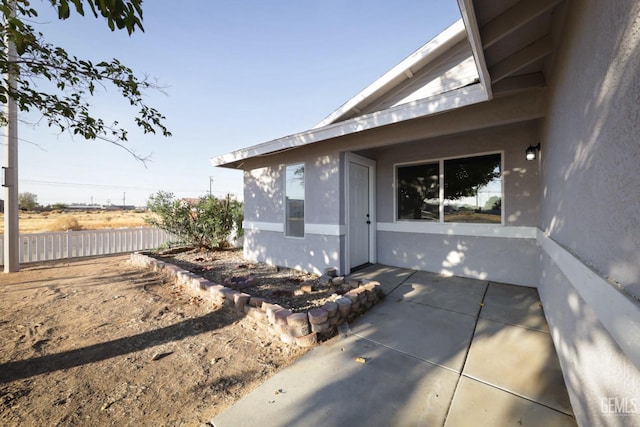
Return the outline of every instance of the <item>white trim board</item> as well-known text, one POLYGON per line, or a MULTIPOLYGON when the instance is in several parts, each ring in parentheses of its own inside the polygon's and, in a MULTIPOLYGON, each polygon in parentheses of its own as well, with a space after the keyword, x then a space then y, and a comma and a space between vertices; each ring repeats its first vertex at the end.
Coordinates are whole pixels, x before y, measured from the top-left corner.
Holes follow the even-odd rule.
POLYGON ((537 229, 537 241, 541 248, 550 258, 553 263, 559 268, 583 299, 596 314, 599 320, 623 351, 636 367, 640 367, 640 303, 628 296, 586 265, 574 255, 561 246, 541 230, 537 229))
POLYGON ((248 221, 244 220, 243 223, 243 228, 246 230, 267 231, 284 233, 284 224, 279 222, 277 223, 268 222, 248 221))
POLYGON ((479 224, 457 223, 422 222, 418 221, 401 221, 397 222, 377 222, 377 230, 381 231, 407 233, 430 234, 457 236, 489 237, 508 238, 535 239, 537 227, 519 226, 504 226, 497 224, 479 224))
MULTIPOLYGON (((336 236, 341 236, 345 235, 345 226, 336 224, 315 224, 305 223, 305 234, 336 236)), ((248 221, 244 221, 243 226, 244 230, 262 231, 284 233, 284 224, 279 222, 268 222, 248 221)))

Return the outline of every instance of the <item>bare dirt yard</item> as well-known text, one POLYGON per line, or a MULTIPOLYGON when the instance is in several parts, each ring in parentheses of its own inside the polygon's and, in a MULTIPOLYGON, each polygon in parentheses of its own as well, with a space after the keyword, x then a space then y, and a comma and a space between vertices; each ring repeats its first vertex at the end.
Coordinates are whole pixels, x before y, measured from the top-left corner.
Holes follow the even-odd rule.
POLYGON ((200 425, 253 389, 278 370, 291 363, 305 351, 256 333, 250 320, 226 308, 216 308, 156 274, 130 265, 126 255, 23 266, 21 273, 0 274, 0 426, 50 425, 85 426, 124 425, 200 425))

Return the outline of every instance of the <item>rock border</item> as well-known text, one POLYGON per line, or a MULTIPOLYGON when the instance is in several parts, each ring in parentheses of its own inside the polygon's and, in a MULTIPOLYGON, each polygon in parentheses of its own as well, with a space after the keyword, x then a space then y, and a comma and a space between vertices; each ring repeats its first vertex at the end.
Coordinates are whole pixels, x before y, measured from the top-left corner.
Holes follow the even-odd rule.
POLYGON ((256 323, 279 338, 282 342, 303 347, 310 347, 337 334, 338 327, 360 316, 385 296, 379 281, 362 281, 350 279, 349 284, 353 288, 341 296, 337 295, 334 300, 326 302, 323 306, 306 311, 293 313, 277 304, 273 304, 260 297, 253 297, 248 294, 211 282, 203 277, 167 262, 159 260, 139 252, 131 253, 130 262, 134 265, 150 269, 187 288, 201 297, 219 306, 226 306, 246 315, 256 323))

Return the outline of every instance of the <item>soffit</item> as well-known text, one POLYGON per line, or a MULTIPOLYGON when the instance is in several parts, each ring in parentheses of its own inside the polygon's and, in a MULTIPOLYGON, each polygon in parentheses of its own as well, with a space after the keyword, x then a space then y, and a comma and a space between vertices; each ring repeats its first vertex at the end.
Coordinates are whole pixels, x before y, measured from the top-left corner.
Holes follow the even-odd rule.
POLYGON ((475 23, 480 36, 480 42, 491 82, 492 92, 499 95, 507 91, 521 90, 540 85, 545 85, 549 77, 558 36, 561 32, 558 28, 564 20, 565 0, 470 0, 475 16, 475 23))

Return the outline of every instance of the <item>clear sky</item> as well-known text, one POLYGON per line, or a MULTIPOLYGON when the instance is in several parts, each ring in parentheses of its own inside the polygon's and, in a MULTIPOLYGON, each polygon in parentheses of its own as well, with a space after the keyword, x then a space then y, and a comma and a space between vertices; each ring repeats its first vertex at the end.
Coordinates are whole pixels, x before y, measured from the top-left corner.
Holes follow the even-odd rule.
MULTIPOLYGON (((91 142, 61 134, 43 124, 36 127, 22 123, 19 130, 19 192, 36 193, 39 204, 72 203, 122 204, 144 205, 149 195, 159 190, 171 191, 178 197, 197 197, 208 193, 211 176, 213 195, 242 194, 242 172, 211 167, 210 157, 309 129, 342 104, 459 18, 456 0, 353 0, 289 1, 147 0, 143 3, 145 32, 136 32, 131 38, 124 32, 111 32, 102 20, 76 16, 60 22, 46 1, 32 3, 41 12, 36 26, 50 41, 66 48, 70 54, 97 61, 116 57, 139 74, 155 78, 166 93, 150 92, 145 100, 164 114, 174 137, 149 136, 137 131, 131 119, 134 112, 111 90, 94 100, 98 113, 108 119, 115 119, 130 130, 128 146, 141 155, 152 154, 146 167, 121 148, 104 142, 91 142)), ((21 119, 28 122, 38 121, 38 115, 22 115, 21 119)))

